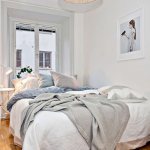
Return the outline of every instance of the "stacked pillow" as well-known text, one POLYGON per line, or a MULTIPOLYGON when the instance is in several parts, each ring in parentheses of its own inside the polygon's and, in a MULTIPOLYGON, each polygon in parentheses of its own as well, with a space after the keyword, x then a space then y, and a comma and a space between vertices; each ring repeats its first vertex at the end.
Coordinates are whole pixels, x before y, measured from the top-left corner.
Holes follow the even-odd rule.
POLYGON ((21 91, 29 89, 34 89, 39 88, 38 79, 35 77, 27 77, 25 78, 17 79, 13 79, 12 82, 15 88, 15 93, 21 92, 21 91))
POLYGON ((44 74, 40 74, 42 73, 32 76, 28 76, 24 78, 18 79, 13 79, 12 82, 15 88, 15 93, 21 92, 21 91, 29 89, 43 88, 48 87, 55 86, 65 88, 78 89, 80 87, 77 81, 74 77, 65 75, 63 74, 52 71, 51 70, 51 74, 48 75, 44 74))
POLYGON ((60 87, 66 88, 77 89, 80 87, 75 77, 69 76, 59 73, 52 71, 51 70, 51 74, 53 78, 55 86, 60 87))

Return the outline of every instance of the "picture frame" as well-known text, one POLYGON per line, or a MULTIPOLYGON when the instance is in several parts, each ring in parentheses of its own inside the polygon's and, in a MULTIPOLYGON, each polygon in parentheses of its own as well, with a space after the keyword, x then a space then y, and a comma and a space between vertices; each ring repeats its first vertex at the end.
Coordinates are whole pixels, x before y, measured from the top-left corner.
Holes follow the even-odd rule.
POLYGON ((120 18, 117 24, 117 60, 119 61, 124 60, 137 59, 144 58, 144 21, 144 10, 141 8, 125 16, 120 18))

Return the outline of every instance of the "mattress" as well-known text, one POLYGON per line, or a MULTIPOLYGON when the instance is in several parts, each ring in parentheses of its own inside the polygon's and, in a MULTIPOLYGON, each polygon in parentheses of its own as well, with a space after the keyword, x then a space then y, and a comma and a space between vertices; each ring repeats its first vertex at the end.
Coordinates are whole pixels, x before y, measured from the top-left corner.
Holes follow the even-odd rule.
MULTIPOLYGON (((34 121, 30 126, 26 134, 24 141, 24 143, 22 144, 22 141, 20 137, 21 115, 22 112, 29 104, 30 99, 23 99, 19 101, 13 106, 10 116, 10 128, 11 132, 14 136, 14 142, 18 145, 23 145, 23 147, 23 150, 33 149, 40 150, 40 149, 45 150, 66 150, 70 149, 75 150, 89 150, 87 144, 79 133, 74 125, 64 113, 58 112, 42 111, 37 114, 34 121)), ((130 118, 126 128, 117 146, 117 150, 121 150, 134 149, 143 146, 148 141, 150 141, 150 125, 149 127, 150 121, 150 100, 147 101, 142 103, 127 103, 130 113, 130 118)))

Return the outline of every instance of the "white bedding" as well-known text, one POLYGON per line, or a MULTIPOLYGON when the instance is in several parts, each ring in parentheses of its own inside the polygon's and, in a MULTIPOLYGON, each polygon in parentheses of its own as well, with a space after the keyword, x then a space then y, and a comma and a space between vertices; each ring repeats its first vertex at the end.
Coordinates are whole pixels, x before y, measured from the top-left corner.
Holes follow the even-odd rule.
MULTIPOLYGON (((61 150, 89 150, 87 144, 82 137, 78 132, 74 125, 68 118, 66 115, 60 112, 40 111, 36 116, 34 121, 30 126, 26 134, 23 146, 23 150, 61 150)), ((129 108, 130 112, 130 118, 127 126, 125 131, 121 138, 119 143, 125 143, 131 141, 133 141, 147 137, 150 135, 150 100, 149 100, 144 103, 129 103, 127 104, 129 108)), ((21 123, 21 113, 26 106, 27 108, 29 100, 27 100, 23 99, 15 104, 12 109, 10 117, 11 122, 10 123, 10 127, 13 134, 16 140, 15 139, 16 144, 20 144, 20 136, 19 131, 21 123)))

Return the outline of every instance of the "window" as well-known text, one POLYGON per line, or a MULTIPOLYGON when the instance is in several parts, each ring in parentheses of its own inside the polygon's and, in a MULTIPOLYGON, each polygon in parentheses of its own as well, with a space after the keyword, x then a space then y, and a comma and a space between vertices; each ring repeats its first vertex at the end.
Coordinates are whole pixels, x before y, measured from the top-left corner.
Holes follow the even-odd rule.
POLYGON ((16 60, 16 72, 18 72, 20 68, 20 67, 24 67, 29 66, 35 71, 37 72, 46 74, 50 72, 48 71, 51 69, 55 70, 56 68, 56 32, 55 27, 50 27, 39 25, 38 26, 34 24, 26 24, 18 23, 16 26, 16 49, 22 51, 17 51, 16 60))
POLYGON ((51 59, 52 55, 52 52, 40 51, 39 58, 39 67, 42 68, 51 68, 51 61, 52 57, 51 59))
POLYGON ((22 62, 21 64, 22 60, 22 50, 17 50, 16 53, 16 66, 17 68, 21 68, 22 62))

